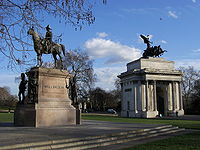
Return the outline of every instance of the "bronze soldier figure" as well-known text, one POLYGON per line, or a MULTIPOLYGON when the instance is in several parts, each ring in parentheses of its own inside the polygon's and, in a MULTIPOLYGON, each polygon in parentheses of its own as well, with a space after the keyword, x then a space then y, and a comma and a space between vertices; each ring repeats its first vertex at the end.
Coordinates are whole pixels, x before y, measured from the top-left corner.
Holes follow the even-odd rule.
POLYGON ((69 94, 68 92, 69 95, 70 100, 71 99, 73 104, 76 104, 77 102, 77 89, 76 85, 77 87, 76 82, 76 77, 74 76, 73 78, 72 76, 69 80, 69 85, 67 86, 66 84, 66 88, 70 89, 69 90, 69 94))
POLYGON ((26 85, 28 81, 25 79, 25 74, 23 73, 21 73, 21 81, 19 87, 19 93, 18 94, 19 98, 19 102, 20 104, 24 104, 25 96, 26 85), (22 99, 21 97, 22 94, 22 99))

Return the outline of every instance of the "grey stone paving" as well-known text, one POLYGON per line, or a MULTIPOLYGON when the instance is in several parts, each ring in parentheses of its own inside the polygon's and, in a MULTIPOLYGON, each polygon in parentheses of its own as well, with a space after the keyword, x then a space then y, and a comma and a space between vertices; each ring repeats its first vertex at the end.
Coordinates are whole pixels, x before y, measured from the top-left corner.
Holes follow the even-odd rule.
POLYGON ((15 127, 11 125, 13 124, 1 124, 0 129, 0 146, 5 145, 12 144, 16 144, 37 142, 41 142, 50 140, 54 140, 72 138, 79 138, 91 136, 95 136, 109 134, 115 133, 132 130, 136 130, 140 129, 156 127, 161 125, 150 124, 128 123, 117 123, 101 121, 91 121, 87 120, 82 122, 82 125, 71 125, 56 127, 45 127, 41 128, 27 127, 15 127))

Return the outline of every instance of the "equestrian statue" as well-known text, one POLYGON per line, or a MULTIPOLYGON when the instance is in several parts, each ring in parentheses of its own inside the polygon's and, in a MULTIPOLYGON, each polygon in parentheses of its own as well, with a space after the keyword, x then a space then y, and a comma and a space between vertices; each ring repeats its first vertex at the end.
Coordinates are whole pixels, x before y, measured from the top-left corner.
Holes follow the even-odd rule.
POLYGON ((141 57, 145 58, 152 57, 161 57, 159 56, 163 55, 164 52, 168 52, 167 51, 162 49, 159 44, 159 46, 151 46, 152 42, 150 42, 149 35, 145 36, 141 34, 140 36, 143 40, 146 45, 147 43, 147 47, 145 51, 144 49, 143 56, 141 57))
POLYGON ((32 35, 32 37, 34 45, 34 49, 37 54, 37 66, 41 66, 42 64, 42 54, 52 54, 54 59, 55 68, 57 68, 57 60, 58 62, 57 55, 58 55, 60 59, 61 63, 61 67, 63 68, 63 62, 61 54, 62 52, 65 57, 65 48, 63 44, 56 43, 52 41, 52 34, 51 30, 52 30, 48 24, 46 28, 46 33, 45 38, 41 38, 36 31, 35 32, 33 27, 29 29, 27 33, 30 35, 32 35))

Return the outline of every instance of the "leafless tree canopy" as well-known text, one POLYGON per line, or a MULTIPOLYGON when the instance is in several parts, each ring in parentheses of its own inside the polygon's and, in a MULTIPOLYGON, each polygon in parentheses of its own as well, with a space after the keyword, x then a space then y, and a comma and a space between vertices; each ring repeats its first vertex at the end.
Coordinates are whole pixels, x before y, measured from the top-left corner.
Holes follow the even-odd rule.
POLYGON ((110 108, 112 108, 116 109, 118 106, 118 102, 119 102, 117 98, 116 100, 116 96, 114 91, 106 91, 98 87, 97 88, 90 90, 90 100, 89 109, 91 109, 97 111, 105 111, 110 108))
POLYGON ((14 107, 16 105, 17 101, 17 97, 10 94, 10 89, 7 87, 0 87, 0 107, 3 106, 14 107))
POLYGON ((92 60, 90 60, 89 56, 84 52, 80 50, 71 50, 66 53, 64 62, 64 66, 66 66, 70 73, 73 74, 76 80, 77 94, 79 100, 86 100, 88 96, 89 91, 92 87, 93 86, 96 79, 95 75, 93 71, 93 64, 92 60))
MULTIPOLYGON (((31 45, 26 41, 28 27, 29 28, 33 26, 37 29, 42 29, 41 23, 46 15, 56 17, 60 22, 69 23, 73 25, 77 29, 81 29, 84 24, 90 24, 94 23, 95 19, 92 12, 92 7, 95 1, 85 0, 0 0, 0 40, 1 44, 0 47, 0 51, 3 55, 3 57, 7 57, 9 61, 8 67, 15 67, 16 64, 24 64, 31 63, 32 60, 28 59, 29 56, 27 47, 31 45), (17 53, 24 54, 19 59, 17 53)), ((101 0, 105 3, 106 3, 106 0, 101 0)))
POLYGON ((183 75, 182 82, 182 89, 184 105, 184 108, 187 112, 187 109, 190 109, 192 101, 192 95, 194 95, 195 87, 196 83, 197 83, 199 82, 196 82, 200 80, 200 72, 199 70, 195 70, 194 67, 190 66, 188 67, 180 67, 179 70, 182 71, 183 75))

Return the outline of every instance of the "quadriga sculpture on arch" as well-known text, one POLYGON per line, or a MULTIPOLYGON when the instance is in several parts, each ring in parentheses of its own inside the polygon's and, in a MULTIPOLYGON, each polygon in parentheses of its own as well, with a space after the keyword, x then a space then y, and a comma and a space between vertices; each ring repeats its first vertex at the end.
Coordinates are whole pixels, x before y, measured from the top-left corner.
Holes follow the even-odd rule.
POLYGON ((168 52, 167 51, 162 49, 159 44, 159 46, 151 46, 152 42, 150 42, 149 35, 145 36, 141 34, 140 36, 143 40, 146 45, 147 43, 147 46, 146 51, 145 49, 142 57, 144 58, 153 57, 161 57, 159 56, 163 55, 164 52, 168 52))

